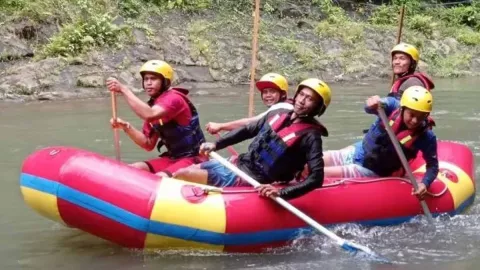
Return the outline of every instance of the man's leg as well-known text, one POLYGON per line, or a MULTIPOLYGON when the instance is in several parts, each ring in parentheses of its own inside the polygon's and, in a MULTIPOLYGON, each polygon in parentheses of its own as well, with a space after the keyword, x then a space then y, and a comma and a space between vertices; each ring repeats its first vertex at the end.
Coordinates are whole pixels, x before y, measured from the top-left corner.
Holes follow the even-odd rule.
POLYGON ((328 154, 324 157, 325 164, 324 173, 325 177, 332 178, 351 178, 372 177, 376 177, 375 173, 353 162, 353 158, 355 153, 355 146, 349 146, 337 151, 327 151, 328 154), (327 161, 329 165, 327 167, 327 161))
POLYGON ((325 177, 334 178, 351 178, 374 177, 379 177, 374 172, 357 164, 346 164, 348 165, 338 166, 325 167, 324 170, 325 177))
POLYGON ((146 162, 140 161, 142 162, 137 162, 130 164, 129 165, 129 166, 142 170, 151 172, 151 171, 149 167, 146 162))
POLYGON ((219 187, 235 186, 240 184, 241 181, 239 179, 235 174, 216 160, 212 160, 198 164, 190 166, 190 167, 178 170, 173 176, 176 178, 187 181, 219 187))
POLYGON ((191 182, 202 184, 207 184, 208 180, 208 171, 200 168, 200 164, 196 164, 190 166, 186 168, 178 169, 173 175, 174 178, 191 182))
MULTIPOLYGON (((355 149, 353 145, 351 145, 339 150, 324 151, 323 155, 324 165, 324 169, 325 177, 336 178, 341 178, 345 177, 342 171, 342 166, 347 158, 348 154, 349 155, 353 153, 355 149)), ((307 165, 305 165, 304 169, 300 175, 298 176, 296 180, 301 181, 305 180, 309 174, 309 169, 307 165)))
POLYGON ((142 166, 141 169, 143 169, 152 173, 156 173, 160 172, 172 164, 173 164, 174 160, 167 156, 160 156, 162 157, 155 158, 147 161, 134 163, 135 164, 142 164, 136 166, 142 166))
POLYGON ((324 161, 324 165, 325 167, 336 166, 343 166, 348 156, 354 152, 355 150, 354 146, 348 146, 344 148, 339 150, 337 150, 325 151, 323 157, 324 161))
POLYGON ((174 173, 175 173, 179 170, 190 167, 192 165, 198 164, 206 160, 199 157, 185 157, 187 158, 175 159, 177 160, 172 160, 172 163, 165 168, 163 169, 159 172, 156 174, 158 175, 162 174, 167 176, 172 177, 174 173))

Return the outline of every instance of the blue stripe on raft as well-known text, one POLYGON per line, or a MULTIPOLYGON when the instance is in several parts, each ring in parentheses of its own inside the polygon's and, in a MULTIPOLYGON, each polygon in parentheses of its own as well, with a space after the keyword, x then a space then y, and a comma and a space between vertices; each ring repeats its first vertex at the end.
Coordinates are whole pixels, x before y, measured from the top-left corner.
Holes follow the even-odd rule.
MULTIPOLYGON (((54 195, 64 200, 120 223, 140 231, 160 235, 209 244, 233 246, 238 245, 250 245, 261 244, 280 241, 289 241, 294 239, 301 235, 309 234, 313 233, 313 229, 308 227, 257 232, 249 233, 227 234, 214 232, 178 225, 154 221, 141 217, 114 205, 64 185, 63 184, 29 174, 22 173, 20 183, 23 186, 54 195)), ((354 222, 358 224, 369 226, 383 226, 400 224, 410 220, 415 216, 409 216, 405 217, 400 217, 376 220, 354 222)), ((455 210, 448 213, 454 215, 461 213, 465 208, 473 203, 475 194, 463 203, 455 210)), ((339 224, 330 224, 326 227, 331 227, 339 224)))
POLYGON ((30 188, 46 193, 56 196, 60 183, 43 178, 42 178, 31 175, 30 174, 22 173, 21 176, 20 182, 21 186, 29 187, 30 188))
POLYGON ((23 186, 51 194, 71 203, 121 223, 138 230, 145 231, 148 226, 148 220, 123 209, 112 204, 99 199, 57 182, 52 181, 41 177, 37 177, 33 175, 22 173, 20 184, 23 186))
POLYGON ((261 232, 237 234, 227 234, 208 231, 195 228, 149 220, 132 213, 114 205, 54 181, 28 174, 22 173, 20 182, 22 186, 30 188, 54 195, 64 200, 115 221, 140 231, 161 235, 178 238, 191 241, 207 243, 217 245, 238 245, 259 244, 277 241, 287 241, 295 239, 304 229, 298 228, 261 232))

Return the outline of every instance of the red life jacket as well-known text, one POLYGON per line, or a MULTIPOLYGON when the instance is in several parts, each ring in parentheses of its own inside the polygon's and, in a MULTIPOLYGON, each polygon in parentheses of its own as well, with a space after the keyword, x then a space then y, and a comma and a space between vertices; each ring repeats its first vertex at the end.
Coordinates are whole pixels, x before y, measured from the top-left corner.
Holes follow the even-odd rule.
MULTIPOLYGON (((401 126, 402 126, 403 122, 401 115, 401 109, 398 109, 391 113, 389 119, 389 123, 398 140, 404 147, 408 148, 412 148, 412 146, 415 141, 422 133, 428 129, 432 129, 435 125, 433 118, 427 117, 426 121, 426 125, 416 130, 412 130, 408 129, 399 131, 401 126)), ((379 124, 384 128, 383 122, 379 124)))
POLYGON ((197 156, 199 151, 200 145, 205 142, 205 138, 199 122, 199 116, 196 108, 186 95, 188 94, 188 90, 181 88, 170 88, 166 94, 175 94, 183 98, 188 105, 192 115, 189 124, 186 126, 179 125, 176 121, 170 121, 167 123, 163 123, 161 119, 157 121, 148 123, 152 126, 152 132, 156 132, 159 136, 160 139, 157 145, 157 150, 161 153, 161 147, 165 145, 170 156, 174 158, 179 158, 197 156))
MULTIPOLYGON (((314 123, 299 122, 301 123, 294 123, 287 127, 282 128, 285 121, 289 120, 291 113, 279 113, 269 118, 249 147, 249 152, 252 151, 254 156, 254 161, 251 165, 255 167, 255 171, 261 172, 266 179, 269 179, 273 172, 279 168, 288 168, 293 163, 290 158, 284 156, 286 150, 297 142, 305 134, 315 129, 320 131, 323 136, 328 136, 328 132, 326 128, 316 120, 314 123)), ((297 171, 294 171, 297 169, 292 168, 292 178, 297 171)))
MULTIPOLYGON (((400 176, 404 174, 401 162, 389 137, 384 125, 380 122, 380 129, 371 129, 365 136, 363 140, 362 146, 365 152, 363 163, 362 162, 363 167, 370 169, 378 175, 383 177, 390 176, 400 176)), ((425 132, 433 127, 435 124, 432 118, 427 118, 425 123, 416 130, 402 129, 403 121, 401 114, 401 109, 397 109, 389 115, 389 123, 399 142, 407 160, 415 159, 419 150, 412 146, 416 140, 425 132)))
POLYGON ((401 86, 407 79, 412 78, 417 78, 421 81, 423 85, 427 90, 431 91, 435 86, 433 82, 426 74, 419 72, 415 72, 415 73, 398 78, 394 83, 391 88, 389 96, 396 96, 400 93, 398 93, 401 86))
POLYGON ((277 136, 279 137, 289 146, 293 145, 303 134, 310 129, 318 129, 322 132, 322 136, 328 136, 328 132, 326 128, 319 122, 315 120, 315 124, 309 123, 294 123, 289 126, 285 128, 280 130, 280 128, 283 124, 289 117, 289 113, 280 113, 282 114, 277 114, 268 119, 268 123, 271 129, 276 132, 277 136))

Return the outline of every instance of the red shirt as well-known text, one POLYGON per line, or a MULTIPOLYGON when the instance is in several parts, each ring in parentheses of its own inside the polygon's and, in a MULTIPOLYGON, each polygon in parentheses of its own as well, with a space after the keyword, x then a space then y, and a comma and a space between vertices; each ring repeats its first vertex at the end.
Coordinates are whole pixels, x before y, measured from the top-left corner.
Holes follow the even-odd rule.
POLYGON ((150 122, 146 121, 144 122, 142 131, 146 136, 150 136, 152 128, 150 123, 154 123, 158 121, 161 123, 165 124, 171 121, 175 121, 178 125, 187 126, 190 122, 192 115, 188 104, 185 100, 181 95, 174 92, 176 90, 170 90, 163 93, 155 99, 154 106, 159 106, 163 108, 166 112, 159 120, 155 120, 150 122))

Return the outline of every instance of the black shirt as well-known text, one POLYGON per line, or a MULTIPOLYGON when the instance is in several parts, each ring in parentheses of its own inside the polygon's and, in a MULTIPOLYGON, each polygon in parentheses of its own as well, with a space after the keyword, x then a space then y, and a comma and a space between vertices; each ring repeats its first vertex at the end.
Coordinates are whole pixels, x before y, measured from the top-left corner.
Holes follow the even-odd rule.
MULTIPOLYGON (((324 165, 322 147, 322 132, 319 130, 313 130, 305 134, 294 144, 287 149, 284 155, 288 156, 293 161, 291 165, 275 168, 273 175, 264 176, 262 172, 257 171, 254 165, 254 150, 249 146, 248 152, 239 155, 237 165, 239 168, 262 184, 268 184, 276 181, 283 182, 289 182, 294 179, 295 174, 303 170, 305 164, 308 164, 310 172, 306 180, 293 185, 280 189, 280 196, 285 199, 292 199, 303 195, 313 190, 322 186, 324 178, 324 165)), ((238 143, 256 136, 264 125, 268 125, 267 120, 276 114, 281 113, 287 113, 290 115, 281 128, 285 128, 292 124, 290 117, 293 112, 285 109, 278 109, 270 112, 262 118, 257 121, 229 133, 224 137, 218 140, 215 148, 219 150, 231 145, 238 143)), ((302 121, 309 121, 314 122, 314 119, 303 118, 302 121)))

